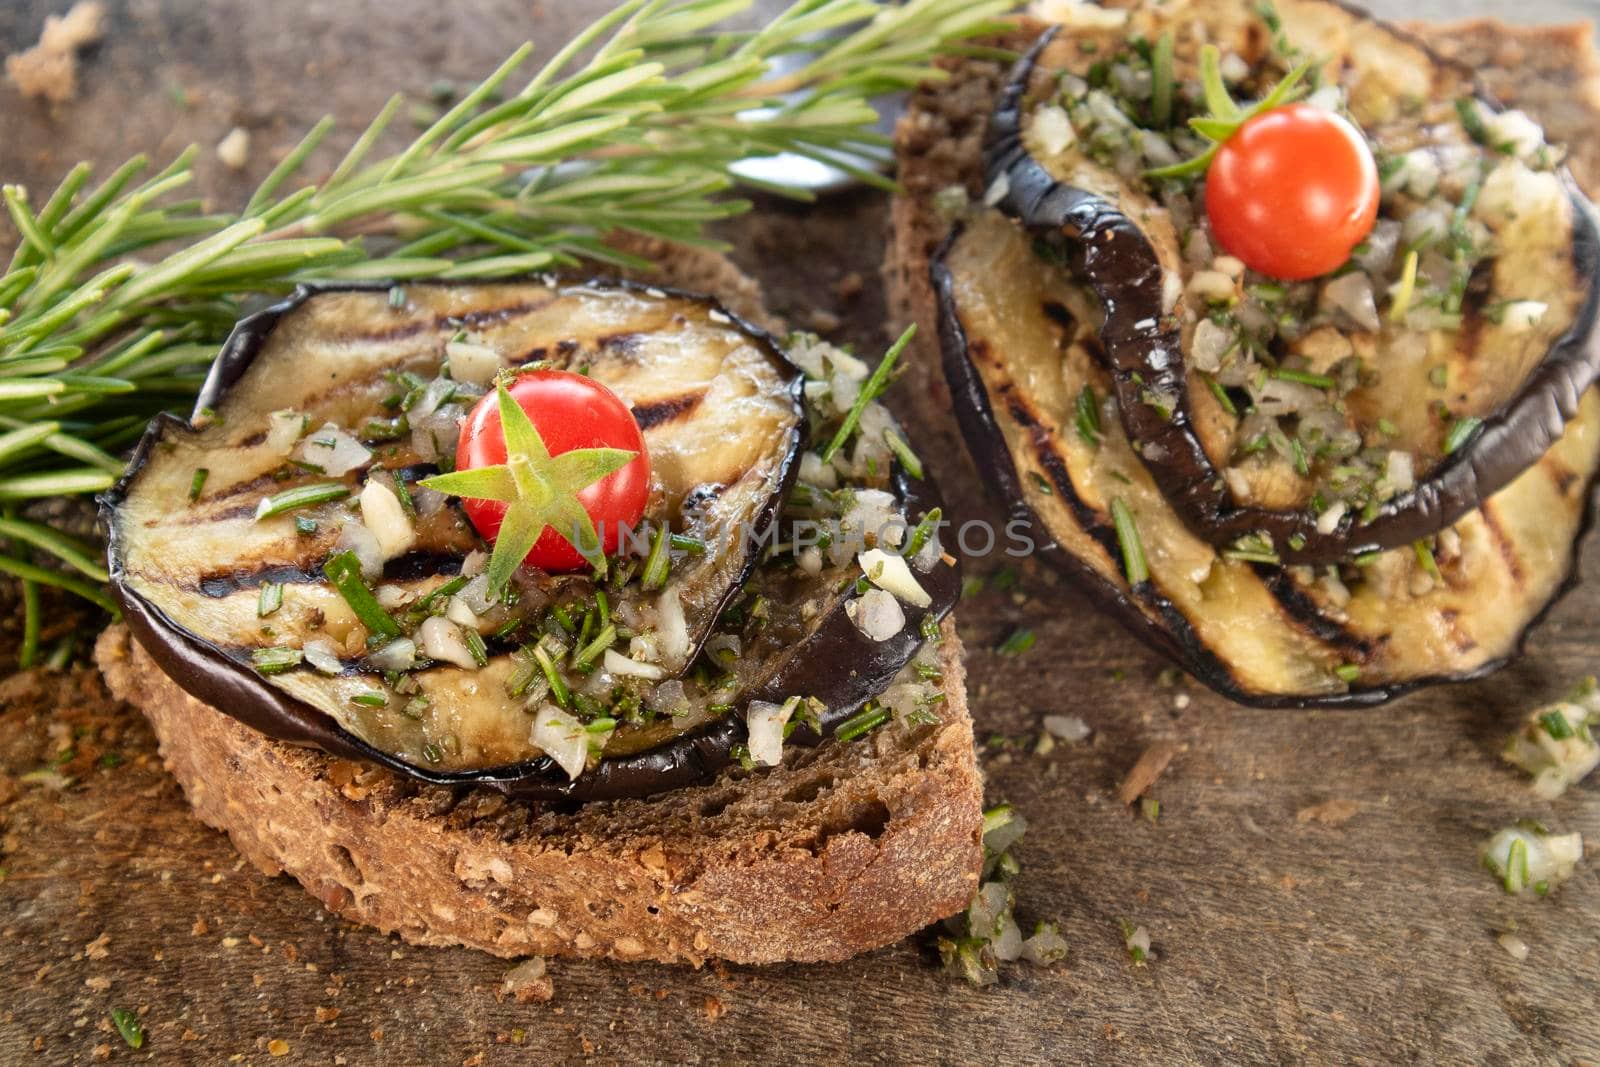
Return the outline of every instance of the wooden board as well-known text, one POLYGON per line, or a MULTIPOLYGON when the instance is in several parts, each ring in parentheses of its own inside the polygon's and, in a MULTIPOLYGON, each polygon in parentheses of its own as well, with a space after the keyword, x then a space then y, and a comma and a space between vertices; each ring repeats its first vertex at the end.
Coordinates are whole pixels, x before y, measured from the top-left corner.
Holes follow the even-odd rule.
MULTIPOLYGON (((1160 683, 1162 664, 1045 572, 1024 565, 1012 590, 987 592, 961 607, 991 799, 1013 799, 1030 818, 1019 891, 1022 918, 1059 918, 1072 953, 1060 969, 1010 969, 1000 987, 980 992, 940 975, 928 938, 916 938, 840 966, 687 969, 558 962, 551 1004, 521 1004, 499 992, 506 963, 463 950, 420 950, 331 918, 295 884, 244 867, 223 837, 193 822, 138 717, 108 702, 92 672, 0 680, 0 1057, 9 1062, 269 1062, 482 1063, 778 1060, 1056 1063, 1397 1062, 1571 1063, 1600 1060, 1600 879, 1594 862, 1546 901, 1508 899, 1476 863, 1476 847, 1491 830, 1526 815, 1600 841, 1600 804, 1593 784, 1546 805, 1496 759, 1498 743, 1529 707, 1596 669, 1600 583, 1571 596, 1535 636, 1528 660, 1483 683, 1427 692, 1376 712, 1311 714, 1242 710, 1191 686, 1160 683), (1162 813, 1153 826, 1116 803, 1116 784, 1149 744, 1171 740, 1179 754, 1154 788, 1162 813), (1033 756, 1042 714, 1077 713, 1095 728, 1091 741, 1033 756), (1148 926, 1157 959, 1145 968, 1129 964, 1118 921, 1148 926), (138 1011, 149 1038, 140 1054, 125 1048, 108 1021, 114 1007, 138 1011), (66 791, 18 780, 71 747, 66 791), (1018 624, 1039 632, 1033 652, 1013 660, 992 650, 1018 624), (1513 922, 1532 953, 1518 963, 1494 939, 1513 922)), ((302 129, 330 109, 351 129, 398 87, 419 96, 440 76, 466 81, 487 70, 511 42, 534 35, 544 55, 605 1, 451 5, 403 0, 353 3, 133 0, 113 4, 112 37, 86 60, 81 99, 52 113, 0 86, 0 177, 41 193, 78 157, 109 165, 140 149, 162 160, 191 139, 209 147, 236 123, 255 132, 246 174, 233 176, 203 152, 201 189, 221 202, 237 202, 302 129)), ((803 322, 818 311, 864 348, 881 346, 882 201, 856 194, 808 210, 774 204, 730 230, 740 261, 765 277, 775 306, 803 322)), ((965 457, 952 450, 931 458, 962 514, 988 514, 965 457)), ((0 50, 31 43, 50 2, 23 0, 0 11, 0 50)), ((1523 20, 1600 12, 1592 1, 1481 3, 1523 20)), ((1394 14, 1460 13, 1467 5, 1392 3, 1394 14)), ((1600 569, 1600 546, 1589 544, 1588 570, 1600 569)))

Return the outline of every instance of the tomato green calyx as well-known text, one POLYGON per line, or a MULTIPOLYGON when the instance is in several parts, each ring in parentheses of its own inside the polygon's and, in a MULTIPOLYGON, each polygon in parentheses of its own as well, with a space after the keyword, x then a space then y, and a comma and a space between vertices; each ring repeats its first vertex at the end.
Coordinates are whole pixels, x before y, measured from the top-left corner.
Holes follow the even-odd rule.
POLYGON ((635 460, 639 452, 605 447, 574 449, 552 457, 532 419, 501 382, 497 384, 498 411, 506 446, 506 463, 433 476, 417 484, 457 497, 504 502, 508 506, 496 537, 487 572, 490 596, 499 599, 510 579, 547 528, 554 530, 599 571, 604 569, 605 559, 601 538, 578 493, 635 460))
POLYGON ((1221 74, 1220 51, 1214 44, 1202 47, 1200 59, 1202 84, 1208 115, 1190 118, 1187 125, 1212 143, 1206 151, 1184 162, 1145 171, 1145 177, 1156 179, 1177 179, 1195 176, 1205 172, 1222 145, 1249 120, 1299 98, 1305 92, 1305 86, 1301 84, 1314 65, 1311 60, 1304 60, 1294 68, 1260 101, 1246 108, 1241 108, 1228 91, 1221 74))

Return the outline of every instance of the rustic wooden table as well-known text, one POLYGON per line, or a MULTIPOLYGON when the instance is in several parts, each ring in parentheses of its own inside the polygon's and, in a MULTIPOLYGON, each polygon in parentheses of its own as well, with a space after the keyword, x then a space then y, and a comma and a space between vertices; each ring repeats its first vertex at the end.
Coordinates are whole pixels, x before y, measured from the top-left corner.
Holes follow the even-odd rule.
MULTIPOLYGON (((1018 907, 1024 918, 1058 917, 1072 950, 1063 968, 1010 970, 999 987, 980 992, 940 975, 928 939, 919 937, 840 966, 687 969, 558 962, 551 1004, 519 1004, 499 991, 506 963, 468 951, 420 950, 331 918, 294 883, 245 868, 222 836, 193 823, 138 717, 108 702, 92 670, 0 680, 0 1048, 7 1063, 142 1058, 162 1062, 289 1061, 471 1064, 588 1058, 605 1061, 862 1060, 934 1062, 1399 1062, 1575 1063, 1600 1059, 1600 878, 1592 862, 1548 900, 1508 899, 1476 863, 1476 846, 1493 829, 1527 815, 1600 841, 1600 807, 1593 784, 1547 805, 1496 759, 1497 744, 1530 705, 1596 668, 1600 584, 1569 597, 1534 636, 1527 660, 1483 683, 1428 691, 1376 712, 1308 714, 1244 710, 1186 684, 1160 684, 1161 663, 1047 574, 1024 567, 1013 590, 986 592, 961 608, 991 798, 1015 800, 1030 818, 1018 907), (1154 788, 1162 813, 1153 825, 1116 803, 1115 785, 1146 745, 1173 740, 1180 753, 1154 788), (1037 757, 1031 750, 1046 712, 1078 713, 1095 728, 1092 740, 1037 757), (1134 968, 1123 950, 1120 918, 1149 927, 1156 960, 1134 968), (71 744, 67 791, 17 781, 71 744), (125 1048, 107 1019, 115 1007, 139 1012, 149 1039, 140 1053, 125 1048), (1039 644, 1021 660, 996 655, 995 644, 1023 621, 1038 630, 1039 644), (1495 942, 1513 924, 1532 951, 1520 963, 1495 942)), ((0 86, 0 177, 41 191, 79 157, 108 166, 139 150, 163 160, 192 140, 210 147, 235 124, 251 129, 255 146, 244 174, 228 173, 208 150, 198 163, 203 193, 233 203, 316 116, 331 110, 349 130, 398 87, 420 97, 435 79, 475 80, 514 42, 532 36, 546 54, 607 0, 447 4, 417 0, 111 1, 111 36, 86 58, 79 100, 52 111, 0 86)), ((862 194, 803 211, 774 205, 731 230, 739 260, 766 279, 774 306, 797 317, 839 316, 838 336, 880 346, 882 201, 862 194)), ((1391 0, 1380 8, 1409 17, 1495 13, 1526 22, 1600 15, 1595 0, 1391 0)), ((30 44, 55 0, 14 0, 0 9, 0 52, 30 44)), ((951 452, 936 464, 956 505, 970 515, 987 511, 964 457, 951 452)))

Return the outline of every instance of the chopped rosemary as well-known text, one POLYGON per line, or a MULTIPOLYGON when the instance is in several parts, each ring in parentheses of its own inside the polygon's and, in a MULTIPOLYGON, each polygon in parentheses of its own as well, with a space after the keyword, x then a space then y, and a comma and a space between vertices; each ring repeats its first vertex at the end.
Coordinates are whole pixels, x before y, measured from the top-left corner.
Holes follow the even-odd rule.
POLYGON ((1467 416, 1453 422, 1446 436, 1443 446, 1444 453, 1448 455, 1452 454, 1465 444, 1482 424, 1483 419, 1473 416, 1467 416))
POLYGON ((319 526, 318 522, 308 516, 296 516, 294 521, 296 533, 302 536, 309 536, 314 535, 318 532, 319 526))
POLYGON ((1463 129, 1474 142, 1486 146, 1490 146, 1490 134, 1475 98, 1464 97, 1455 100, 1455 108, 1463 129))
POLYGON ((266 675, 279 674, 298 666, 303 661, 303 655, 300 650, 284 646, 275 646, 253 650, 251 654, 252 664, 259 673, 266 675))
POLYGON ((606 624, 591 641, 574 654, 573 666, 581 670, 590 666, 595 662, 616 642, 616 628, 614 624, 606 624))
POLYGON ((671 565, 669 550, 670 539, 668 527, 663 523, 656 528, 652 539, 651 548, 641 576, 641 586, 646 591, 655 591, 664 587, 669 577, 671 565))
POLYGON ((559 707, 570 710, 572 706, 572 694, 549 652, 541 644, 533 647, 532 653, 548 683, 551 697, 559 707))
POLYGON ((1238 413, 1236 406, 1224 387, 1214 376, 1202 373, 1201 377, 1226 414, 1237 417, 1238 413))
POLYGON ((1043 475, 1036 471, 1029 471, 1029 477, 1038 491, 1044 495, 1054 495, 1054 490, 1050 483, 1043 475))
POLYGON ((1334 378, 1326 375, 1280 367, 1271 371, 1271 376, 1277 379, 1306 385, 1323 390, 1333 390, 1337 384, 1334 378))
POLYGON ((1413 543, 1414 554, 1418 565, 1436 581, 1441 580, 1441 576, 1433 550, 1425 539, 1420 539, 1413 543))
POLYGON ((259 593, 257 611, 258 617, 263 618, 270 616, 281 608, 283 600, 283 584, 266 580, 261 586, 259 593))
POLYGON ((195 469, 188 492, 188 499, 193 502, 198 500, 209 475, 209 469, 204 467, 195 469))
POLYGON ((1171 124, 1175 79, 1174 74, 1174 63, 1175 41, 1172 33, 1168 31, 1156 42, 1151 60, 1152 80, 1151 116, 1154 129, 1164 129, 1171 124))
POLYGON ((1352 684, 1358 680, 1360 676, 1360 667, 1354 664, 1346 663, 1340 665, 1334 669, 1334 673, 1339 679, 1348 684, 1352 684))
POLYGON ((1137 586, 1149 580, 1150 574, 1144 550, 1134 516, 1122 498, 1118 497, 1111 501, 1111 512, 1123 559, 1125 576, 1131 585, 1137 586))
POLYGON ((671 547, 676 550, 683 551, 693 555, 699 555, 704 553, 707 547, 705 542, 691 536, 682 534, 672 534, 669 539, 671 547))
POLYGON ((366 707, 383 707, 388 705, 388 697, 384 692, 372 690, 356 694, 350 698, 351 703, 366 707))
POLYGON ((1084 442, 1091 446, 1098 446, 1101 439, 1101 426, 1098 399, 1092 386, 1085 385, 1078 394, 1075 413, 1077 433, 1084 442))
POLYGON ((111 1019, 119 1034, 129 1047, 137 1050, 141 1048, 145 1039, 145 1034, 140 1021, 133 1012, 118 1008, 111 1011, 111 1019))
POLYGON ((1010 633, 997 649, 1000 654, 1014 656, 1023 655, 1033 647, 1036 641, 1036 634, 1028 627, 1018 627, 1010 633))
POLYGON ((900 336, 887 351, 860 390, 855 400, 834 436, 820 454, 822 462, 829 463, 854 432, 867 405, 881 395, 888 387, 891 374, 900 356, 915 335, 917 327, 912 323, 900 336))
POLYGON ((884 441, 899 462, 903 469, 915 479, 921 480, 924 476, 924 470, 920 460, 905 439, 892 428, 886 428, 883 432, 884 441))
POLYGON ((361 577, 360 562, 353 551, 346 550, 330 557, 323 567, 324 574, 366 629, 372 633, 391 638, 401 636, 401 627, 380 605, 361 577))
POLYGON ((1544 730, 1553 740, 1560 741, 1573 738, 1575 733, 1565 715, 1559 710, 1554 709, 1539 716, 1539 721, 1544 730))
POLYGON ((302 508, 314 506, 346 498, 351 494, 348 486, 338 483, 318 483, 298 487, 261 499, 254 517, 258 521, 302 508))
POLYGON ((841 723, 835 731, 836 738, 843 743, 851 742, 884 724, 890 717, 890 712, 875 701, 869 701, 864 708, 841 723))
POLYGON ((474 662, 481 668, 488 665, 489 658, 486 645, 482 636, 474 627, 461 627, 464 642, 474 662))
POLYGON ((912 531, 904 555, 909 558, 919 554, 936 531, 939 524, 942 520, 942 508, 936 507, 927 512, 912 531))

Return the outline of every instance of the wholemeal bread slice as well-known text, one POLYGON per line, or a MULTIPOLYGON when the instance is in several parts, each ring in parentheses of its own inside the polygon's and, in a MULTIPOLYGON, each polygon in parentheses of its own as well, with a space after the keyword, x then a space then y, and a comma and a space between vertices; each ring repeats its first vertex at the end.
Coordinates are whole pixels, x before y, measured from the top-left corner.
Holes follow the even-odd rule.
MULTIPOLYGON (((573 808, 513 801, 487 790, 428 786, 383 770, 269 739, 189 695, 158 668, 123 625, 104 633, 95 654, 112 692, 140 709, 152 724, 165 760, 201 821, 226 832, 242 854, 267 875, 290 874, 333 912, 424 945, 466 945, 502 956, 571 955, 693 963, 713 958, 750 963, 838 960, 893 942, 968 905, 977 887, 981 856, 981 787, 966 704, 960 641, 947 618, 940 644, 944 695, 937 726, 887 725, 852 742, 786 747, 783 765, 749 772, 732 769, 705 785, 573 808)), ((660 282, 715 294, 730 309, 755 321, 767 320, 756 285, 720 256, 636 241, 630 248, 663 264, 660 282)))

